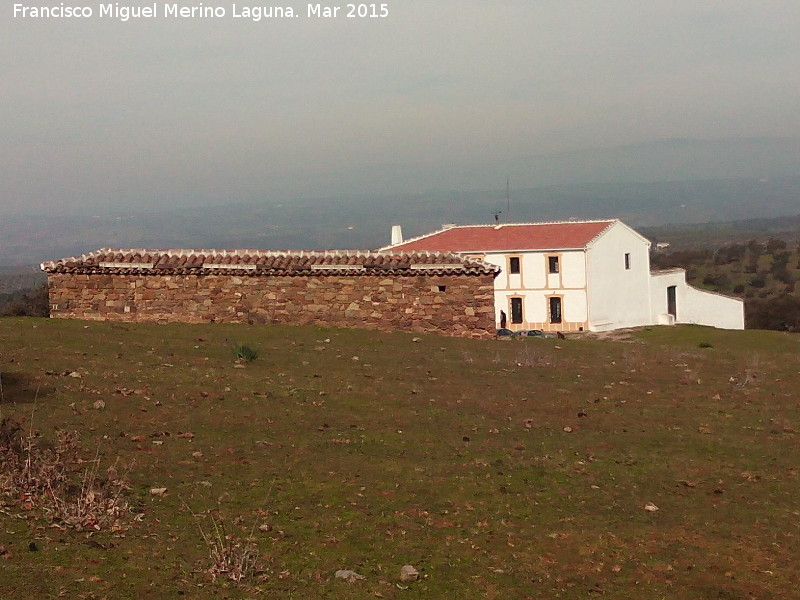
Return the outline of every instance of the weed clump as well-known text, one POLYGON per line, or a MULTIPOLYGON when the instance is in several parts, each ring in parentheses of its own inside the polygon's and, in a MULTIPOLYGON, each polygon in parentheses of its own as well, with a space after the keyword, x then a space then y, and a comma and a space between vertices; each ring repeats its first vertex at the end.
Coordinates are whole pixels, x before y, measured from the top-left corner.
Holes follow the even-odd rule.
POLYGON ((258 548, 255 542, 254 529, 244 538, 227 531, 225 519, 219 510, 210 510, 206 512, 211 522, 211 530, 204 529, 201 523, 201 516, 195 513, 184 501, 184 505, 193 516, 208 552, 209 565, 206 571, 213 580, 220 578, 238 583, 261 570, 260 555, 258 548))
POLYGON ((118 473, 115 464, 108 468, 102 477, 99 458, 89 461, 81 460, 77 433, 58 430, 52 446, 45 446, 40 438, 31 431, 27 435, 19 423, 6 417, 0 423, 0 494, 13 504, 26 511, 38 510, 45 519, 58 525, 71 527, 80 530, 123 529, 126 518, 130 515, 129 506, 124 494, 129 488, 126 479, 118 473))
POLYGON ((246 362, 252 362, 258 358, 258 351, 245 344, 239 344, 234 347, 234 353, 237 359, 246 362))

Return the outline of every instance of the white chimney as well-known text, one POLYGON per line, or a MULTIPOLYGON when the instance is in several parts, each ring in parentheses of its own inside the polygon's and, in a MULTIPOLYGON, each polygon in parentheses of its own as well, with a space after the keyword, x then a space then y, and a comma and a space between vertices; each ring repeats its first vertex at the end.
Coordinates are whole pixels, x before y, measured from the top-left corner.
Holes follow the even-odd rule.
POLYGON ((397 245, 403 243, 403 238, 401 225, 393 225, 391 231, 391 245, 397 245))

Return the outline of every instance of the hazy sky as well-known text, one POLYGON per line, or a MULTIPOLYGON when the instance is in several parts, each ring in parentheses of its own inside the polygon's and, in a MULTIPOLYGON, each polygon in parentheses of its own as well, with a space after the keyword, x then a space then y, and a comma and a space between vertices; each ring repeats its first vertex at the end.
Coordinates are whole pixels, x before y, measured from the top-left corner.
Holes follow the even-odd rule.
MULTIPOLYGON (((345 3, 336 19, 306 18, 306 3, 286 1, 301 17, 255 21, 233 17, 233 2, 204 2, 204 6, 225 8, 224 19, 177 19, 163 16, 165 2, 157 1, 158 17, 123 22, 99 15, 101 2, 64 3, 92 8, 93 18, 13 18, 13 1, 0 5, 0 203, 10 213, 136 205, 149 208, 242 201, 278 194, 324 195, 327 190, 361 192, 360 179, 379 179, 386 169, 436 168, 677 138, 800 137, 800 1, 790 0, 389 0, 387 18, 347 19, 345 3)), ((59 5, 49 0, 23 6, 59 5)))

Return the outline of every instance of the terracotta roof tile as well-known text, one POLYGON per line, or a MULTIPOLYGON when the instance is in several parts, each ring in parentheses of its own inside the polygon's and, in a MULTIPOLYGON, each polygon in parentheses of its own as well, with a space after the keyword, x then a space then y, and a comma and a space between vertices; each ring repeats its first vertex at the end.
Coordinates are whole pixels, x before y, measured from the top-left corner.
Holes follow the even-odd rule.
POLYGON ((445 252, 476 252, 542 250, 558 250, 584 248, 617 221, 611 220, 595 221, 461 226, 451 227, 415 238, 394 246, 388 246, 380 250, 411 252, 418 251, 445 252))
POLYGON ((361 274, 386 273, 416 275, 422 272, 441 274, 496 274, 499 268, 484 261, 466 258, 457 254, 432 252, 316 251, 205 250, 135 250, 101 249, 78 257, 71 257, 42 263, 41 268, 48 273, 110 273, 127 274, 132 273, 160 275, 171 273, 213 274, 230 273, 245 275, 361 274))

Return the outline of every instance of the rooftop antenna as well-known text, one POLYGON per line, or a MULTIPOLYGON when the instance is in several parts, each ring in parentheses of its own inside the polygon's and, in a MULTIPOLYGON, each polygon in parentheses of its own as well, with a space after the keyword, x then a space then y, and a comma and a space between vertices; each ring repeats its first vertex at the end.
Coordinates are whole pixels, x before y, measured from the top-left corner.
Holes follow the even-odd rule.
POLYGON ((510 178, 507 178, 506 194, 507 204, 507 209, 506 213, 510 215, 510 178))

